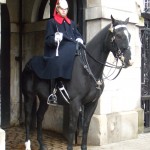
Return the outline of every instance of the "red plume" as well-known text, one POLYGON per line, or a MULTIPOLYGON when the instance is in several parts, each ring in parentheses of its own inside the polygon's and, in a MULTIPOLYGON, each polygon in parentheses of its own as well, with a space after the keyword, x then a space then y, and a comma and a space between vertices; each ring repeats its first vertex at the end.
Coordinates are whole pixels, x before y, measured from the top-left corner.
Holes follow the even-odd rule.
POLYGON ((59 0, 57 0, 56 3, 53 15, 54 17, 56 14, 56 6, 59 2, 59 0))

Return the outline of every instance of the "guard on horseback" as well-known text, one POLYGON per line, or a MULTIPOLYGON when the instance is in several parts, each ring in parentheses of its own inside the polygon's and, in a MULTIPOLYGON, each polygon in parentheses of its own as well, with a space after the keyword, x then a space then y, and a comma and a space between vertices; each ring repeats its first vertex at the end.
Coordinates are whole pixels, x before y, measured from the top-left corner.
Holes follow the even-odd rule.
POLYGON ((35 61, 31 63, 35 62, 34 69, 34 70, 39 77, 43 79, 49 79, 51 80, 50 84, 51 84, 50 90, 51 88, 51 93, 49 97, 48 98, 48 103, 56 103, 56 98, 57 98, 56 94, 56 90, 55 86, 57 81, 57 85, 59 88, 60 92, 67 94, 67 92, 64 87, 64 86, 61 81, 61 79, 69 80, 71 79, 73 66, 76 52, 76 43, 78 42, 82 44, 83 44, 82 36, 81 35, 77 29, 76 24, 71 20, 67 17, 68 11, 68 4, 66 0, 57 0, 56 5, 54 11, 53 18, 49 19, 47 23, 46 30, 45 42, 44 51, 44 56, 42 61, 44 61, 42 63, 38 63, 40 58, 37 59, 38 62, 35 61))
MULTIPOLYGON (((102 93, 104 88, 103 75, 104 71, 104 67, 114 68, 114 70, 119 69, 119 72, 124 68, 131 66, 131 57, 130 40, 131 36, 126 26, 129 20, 128 17, 125 21, 115 20, 111 15, 111 23, 106 26, 93 37, 86 45, 86 50, 82 48, 78 50, 79 56, 75 58, 76 52, 76 40, 79 39, 82 43, 82 38, 76 29, 72 21, 66 17, 63 17, 58 13, 60 8, 62 10, 69 7, 66 1, 63 3, 59 1, 56 6, 56 11, 54 19, 50 19, 48 22, 46 35, 45 40, 45 51, 44 56, 37 56, 33 57, 28 61, 23 70, 22 75, 22 92, 24 96, 24 101, 25 123, 26 132, 25 143, 26 150, 31 150, 30 132, 30 128, 32 117, 32 112, 34 103, 37 96, 39 100, 39 106, 36 112, 37 116, 37 138, 39 145, 39 150, 47 150, 48 148, 44 143, 42 137, 42 122, 45 114, 48 108, 47 101, 48 97, 53 100, 53 95, 55 96, 55 92, 50 96, 50 86, 49 81, 53 79, 63 79, 63 83, 66 83, 64 79, 69 80, 71 79, 65 86, 67 90, 70 97, 69 114, 69 123, 67 137, 67 150, 73 150, 73 143, 76 131, 77 131, 77 125, 79 118, 81 107, 83 108, 83 126, 81 149, 83 150, 87 150, 87 139, 88 131, 91 119, 94 113, 98 103, 98 101, 102 93), (117 62, 112 64, 107 62, 108 55, 111 51, 116 61, 117 62), (117 65, 119 59, 122 63, 121 67, 117 65), (73 70, 71 69, 74 64, 73 70), (58 34, 54 34, 58 32, 58 34)), ((61 104, 61 100, 58 93, 58 104, 61 104)), ((58 89, 62 89, 63 92, 65 88, 63 86, 58 89)), ((106 76, 106 78, 111 76, 112 74, 110 71, 111 75, 106 76)), ((66 105, 62 101, 62 105, 66 105)), ((69 12, 66 9, 64 12, 69 12)))

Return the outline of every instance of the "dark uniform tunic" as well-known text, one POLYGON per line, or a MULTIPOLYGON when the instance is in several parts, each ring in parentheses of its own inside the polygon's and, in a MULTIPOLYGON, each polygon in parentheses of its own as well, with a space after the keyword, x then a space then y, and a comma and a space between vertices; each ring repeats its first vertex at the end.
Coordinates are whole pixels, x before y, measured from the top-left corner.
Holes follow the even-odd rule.
POLYGON ((79 32, 76 27, 75 23, 72 20, 70 25, 64 20, 61 24, 57 23, 53 18, 49 20, 48 21, 46 29, 45 45, 44 50, 44 56, 42 57, 34 57, 32 61, 31 62, 32 68, 37 75, 41 78, 46 79, 52 79, 61 77, 62 78, 67 79, 71 79, 73 66, 75 57, 76 49, 76 44, 75 40, 78 38, 82 38, 79 32), (59 54, 59 56, 56 56, 56 52, 57 44, 54 40, 55 34, 56 32, 60 32, 63 33, 63 39, 60 43, 59 50, 58 48, 59 54))

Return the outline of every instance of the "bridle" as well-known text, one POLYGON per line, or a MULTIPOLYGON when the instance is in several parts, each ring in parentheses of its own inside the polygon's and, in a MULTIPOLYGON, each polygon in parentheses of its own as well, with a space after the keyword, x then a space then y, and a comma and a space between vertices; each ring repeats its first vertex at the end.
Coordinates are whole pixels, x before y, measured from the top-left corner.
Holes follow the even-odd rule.
MULTIPOLYGON (((117 59, 120 59, 122 63, 122 65, 120 66, 114 65, 108 62, 104 62, 106 63, 100 61, 96 59, 87 51, 86 52, 90 58, 94 60, 94 61, 107 67, 116 68, 117 69, 124 68, 123 54, 122 54, 120 49, 116 41, 115 40, 115 36, 114 31, 119 28, 124 27, 122 28, 126 28, 126 25, 118 25, 114 27, 113 28, 111 24, 111 28, 110 26, 109 31, 111 32, 112 36, 111 38, 112 48, 114 48, 114 50, 113 55, 115 52, 115 55, 114 55, 117 61, 119 60, 117 59)), ((86 48, 83 44, 82 46, 81 44, 82 48, 86 50, 86 48)))
MULTIPOLYGON (((118 46, 117 42, 115 40, 115 36, 114 31, 119 28, 126 28, 126 26, 124 25, 118 25, 114 27, 113 28, 111 24, 111 27, 109 29, 112 34, 111 42, 112 42, 113 47, 115 50, 115 57, 117 61, 116 65, 106 62, 105 63, 100 61, 96 59, 87 51, 86 52, 86 48, 85 45, 83 45, 79 43, 78 43, 80 46, 82 50, 83 48, 84 54, 84 58, 82 58, 83 63, 84 67, 90 75, 94 80, 96 82, 97 86, 96 88, 98 89, 102 89, 100 87, 103 83, 103 79, 96 79, 93 73, 92 72, 87 60, 86 54, 93 60, 99 64, 103 65, 104 66, 112 68, 119 69, 119 70, 116 76, 112 79, 110 80, 113 80, 117 78, 120 73, 122 69, 123 67, 124 69, 124 58, 120 58, 123 57, 123 53, 122 55, 121 51, 118 46), (121 60, 122 64, 121 66, 117 66, 119 58, 121 60)), ((111 76, 107 76, 106 78, 106 75, 104 79, 107 79, 111 76)))
MULTIPOLYGON (((117 25, 113 27, 112 23, 109 29, 109 30, 112 34, 111 41, 112 45, 112 49, 113 47, 114 51, 112 51, 116 59, 120 59, 122 63, 122 64, 121 68, 123 66, 124 68, 124 58, 123 54, 120 49, 117 42, 116 43, 115 31, 120 28, 125 28, 127 32, 127 28, 126 25, 117 25)), ((131 40, 129 39, 131 38, 127 37, 128 38, 128 42, 131 40)), ((125 49, 127 49, 131 48, 129 47, 127 48, 125 49)))

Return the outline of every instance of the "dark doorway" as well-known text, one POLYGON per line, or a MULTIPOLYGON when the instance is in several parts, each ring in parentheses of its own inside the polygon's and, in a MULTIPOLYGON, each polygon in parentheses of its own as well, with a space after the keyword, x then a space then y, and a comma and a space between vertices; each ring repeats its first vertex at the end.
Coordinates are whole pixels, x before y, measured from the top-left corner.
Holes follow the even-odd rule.
POLYGON ((1 126, 2 128, 6 128, 9 127, 10 123, 10 21, 9 16, 8 9, 6 4, 2 4, 1 7, 1 50, 0 65, 1 77, 0 81, 1 85, 1 126))
MULTIPOLYGON (((68 2, 69 8, 68 17, 72 20, 74 20, 77 25, 78 28, 81 34, 83 35, 83 0, 75 0, 77 1, 71 0, 66 1, 68 2)), ((58 0, 42 0, 41 3, 39 10, 38 16, 38 20, 43 20, 43 17, 45 9, 47 3, 49 3, 49 4, 50 8, 49 6, 50 18, 54 17, 53 16, 53 13, 55 8, 56 2, 58 0)))

